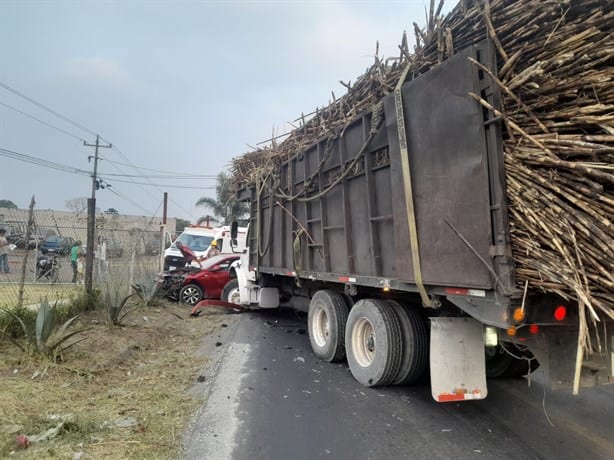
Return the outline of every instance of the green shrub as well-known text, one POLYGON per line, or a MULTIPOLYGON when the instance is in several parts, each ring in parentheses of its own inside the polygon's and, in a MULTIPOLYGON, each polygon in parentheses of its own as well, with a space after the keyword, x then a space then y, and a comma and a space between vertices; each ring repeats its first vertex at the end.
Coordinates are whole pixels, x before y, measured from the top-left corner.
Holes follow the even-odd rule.
POLYGON ((26 309, 18 312, 14 311, 4 310, 5 314, 13 317, 21 327, 22 332, 21 337, 8 336, 10 340, 23 351, 41 354, 57 359, 68 348, 85 339, 83 338, 69 342, 70 339, 85 331, 85 328, 81 328, 70 330, 69 329, 79 316, 74 316, 62 322, 61 317, 56 310, 55 306, 50 306, 48 300, 44 299, 40 304, 38 312, 33 316, 31 311, 26 309), (20 312, 24 316, 18 316, 20 312))
POLYGON ((95 310, 99 309, 103 304, 103 296, 101 291, 96 288, 89 295, 84 289, 72 295, 71 296, 69 302, 72 312, 78 313, 95 310))

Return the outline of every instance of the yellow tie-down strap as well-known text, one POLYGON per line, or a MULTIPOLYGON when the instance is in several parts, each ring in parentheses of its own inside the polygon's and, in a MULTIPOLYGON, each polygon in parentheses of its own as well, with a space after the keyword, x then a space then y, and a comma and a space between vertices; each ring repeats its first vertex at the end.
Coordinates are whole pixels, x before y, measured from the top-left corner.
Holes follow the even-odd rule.
POLYGON ((402 86, 406 78, 410 66, 408 65, 403 72, 394 90, 395 104, 402 169, 402 173, 407 216, 413 269, 416 284, 424 306, 431 307, 432 303, 425 289, 422 278, 417 229, 413 197, 409 158, 406 135, 402 95, 402 86))

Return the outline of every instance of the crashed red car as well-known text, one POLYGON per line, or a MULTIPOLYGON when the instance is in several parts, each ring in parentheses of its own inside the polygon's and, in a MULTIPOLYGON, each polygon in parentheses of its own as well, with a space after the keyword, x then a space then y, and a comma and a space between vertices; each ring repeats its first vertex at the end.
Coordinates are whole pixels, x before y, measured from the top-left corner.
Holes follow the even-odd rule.
POLYGON ((187 274, 179 294, 179 300, 183 303, 193 306, 204 299, 220 299, 223 288, 230 279, 230 265, 235 261, 239 259, 239 254, 221 254, 205 260, 201 264, 202 270, 194 273, 187 274))

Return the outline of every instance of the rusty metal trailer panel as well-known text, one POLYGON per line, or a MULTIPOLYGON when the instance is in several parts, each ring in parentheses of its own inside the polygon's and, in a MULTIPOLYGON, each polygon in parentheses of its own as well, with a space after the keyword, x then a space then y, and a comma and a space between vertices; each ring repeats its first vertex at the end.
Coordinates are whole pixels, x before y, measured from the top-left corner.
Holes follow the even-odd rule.
MULTIPOLYGON (((390 93, 379 107, 356 118, 340 136, 323 139, 280 165, 278 177, 270 177, 251 190, 251 222, 250 263, 262 274, 286 275, 314 280, 337 281, 378 286, 383 281, 395 289, 415 290, 416 279, 412 262, 402 163, 395 98, 390 93)), ((465 51, 402 86, 402 100, 422 277, 427 288, 458 287, 512 292, 513 274, 505 202, 505 182, 498 120, 469 95, 476 94, 499 107, 499 95, 491 81, 469 58, 495 69, 495 54, 489 41, 465 51)))

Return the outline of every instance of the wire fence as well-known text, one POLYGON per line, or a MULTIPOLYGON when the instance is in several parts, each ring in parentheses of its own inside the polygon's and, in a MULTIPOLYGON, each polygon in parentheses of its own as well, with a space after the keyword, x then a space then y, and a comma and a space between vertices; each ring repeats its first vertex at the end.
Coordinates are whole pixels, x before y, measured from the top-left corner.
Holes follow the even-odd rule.
MULTIPOLYGON (((32 220, 28 210, 0 208, 0 229, 4 229, 9 247, 0 247, 0 308, 37 304, 45 297, 51 302, 62 301, 83 289, 87 243, 87 217, 85 213, 32 209, 32 220), (2 263, 2 258, 6 259, 7 267, 2 263)), ((103 291, 128 290, 131 283, 146 283, 152 280, 156 273, 160 270, 164 236, 170 232, 163 229, 159 218, 96 213, 95 228, 93 286, 103 291)), ((171 228, 171 234, 174 230, 174 219, 171 228)))

